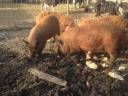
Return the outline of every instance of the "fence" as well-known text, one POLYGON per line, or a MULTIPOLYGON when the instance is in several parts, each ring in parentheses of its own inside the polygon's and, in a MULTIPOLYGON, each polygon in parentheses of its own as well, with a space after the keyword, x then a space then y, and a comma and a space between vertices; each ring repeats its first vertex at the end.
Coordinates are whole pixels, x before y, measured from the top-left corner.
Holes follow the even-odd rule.
MULTIPOLYGON (((0 28, 16 26, 25 26, 32 25, 34 21, 35 16, 41 12, 41 7, 40 0, 0 0, 0 28)), ((64 12, 67 10, 66 5, 67 4, 59 4, 59 6, 58 4, 56 8, 55 6, 55 11, 59 11, 64 12)))
POLYGON ((3 3, 2 0, 0 2, 1 2, 0 5, 0 24, 1 28, 16 26, 25 26, 26 23, 26 25, 28 24, 32 24, 34 19, 33 18, 34 16, 40 12, 40 5, 38 4, 32 4, 28 3, 30 4, 24 3, 18 3, 13 0, 8 0, 8 3, 7 0, 5 0, 3 3))
MULTIPOLYGON (((25 26, 32 25, 34 24, 34 20, 35 16, 41 12, 41 7, 40 0, 0 0, 0 28, 8 27, 9 25, 9 27, 16 26, 25 26)), ((75 9, 73 5, 74 4, 68 4, 70 5, 69 8, 70 10, 69 15, 72 15, 74 17, 77 22, 79 18, 87 16, 88 14, 83 12, 83 9, 82 11, 79 9, 75 9)), ((59 1, 63 3, 58 4, 55 8, 55 11, 64 12, 66 13, 67 9, 67 4, 63 2, 66 2, 66 0, 61 0, 59 1)), ((69 0, 70 2, 72 1, 70 0, 69 0)))
MULTIPOLYGON (((23 27, 30 26, 30 27, 34 24, 35 16, 41 12, 41 7, 40 0, 0 0, 0 29, 4 29, 9 27, 13 28, 11 27, 18 27, 16 26, 21 27, 21 26, 23 27)), ((69 8, 71 13, 71 14, 68 15, 72 15, 75 19, 76 21, 79 21, 77 20, 76 19, 78 19, 82 17, 80 16, 84 16, 84 11, 82 15, 81 14, 80 15, 81 11, 82 10, 76 9, 75 8, 71 2, 70 0, 69 8), (77 15, 75 14, 78 13, 77 15), (76 11, 78 12, 75 12, 76 11)), ((62 3, 58 4, 55 8, 55 11, 67 13, 67 4, 63 2, 66 2, 64 0, 62 3)), ((49 10, 51 10, 50 8, 49 10)))

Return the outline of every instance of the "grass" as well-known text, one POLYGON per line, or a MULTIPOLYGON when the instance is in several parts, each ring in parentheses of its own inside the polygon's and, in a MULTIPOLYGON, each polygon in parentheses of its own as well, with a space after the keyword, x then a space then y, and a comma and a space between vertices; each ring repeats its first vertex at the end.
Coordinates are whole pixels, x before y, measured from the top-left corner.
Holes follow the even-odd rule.
MULTIPOLYGON (((0 25, 7 25, 9 26, 15 24, 15 25, 22 24, 24 24, 21 22, 29 22, 27 21, 33 22, 36 15, 40 13, 41 11, 41 5, 39 4, 30 4, 22 3, 24 4, 16 3, 0 3, 0 25)), ((81 16, 81 12, 79 9, 75 9, 73 4, 69 4, 69 15, 72 14, 72 16, 76 18, 76 16, 75 12, 76 12, 80 13, 80 14, 77 14, 77 18, 82 18, 80 17, 84 15, 83 14, 86 15, 88 14, 84 13, 86 14, 82 13, 82 14, 81 16)), ((55 11, 67 13, 67 4, 59 4, 55 7, 55 11)), ((52 8, 48 9, 51 10, 51 9, 52 8)), ((93 3, 92 6, 94 5, 93 3)))
MULTIPOLYGON (((33 5, 35 4, 22 4, 12 3, 8 3, 4 4, 6 3, 1 3, 0 6, 0 26, 1 24, 4 25, 9 25, 11 24, 20 22, 25 21, 33 21, 35 16, 41 12, 41 5, 37 4, 33 5)), ((66 14, 67 10, 67 4, 59 4, 55 7, 55 11, 61 12, 65 12, 66 14)), ((73 5, 74 4, 69 4, 70 11, 71 10, 76 10, 73 5)), ((52 10, 50 9, 52 8, 48 9, 48 10, 52 10)))
MULTIPOLYGON (((37 4, 20 4, 12 3, 14 4, 10 3, 5 3, 7 4, 3 3, 0 3, 0 25, 5 25, 9 26, 12 25, 16 25, 25 24, 22 22, 33 22, 36 15, 38 15, 41 11, 41 5, 37 4)), ((65 12, 66 14, 67 8, 67 4, 59 4, 55 7, 55 11, 61 12, 65 12)), ((74 6, 72 5, 74 4, 69 4, 70 11, 71 10, 75 10, 74 6)), ((50 10, 52 9, 47 9, 50 10)))

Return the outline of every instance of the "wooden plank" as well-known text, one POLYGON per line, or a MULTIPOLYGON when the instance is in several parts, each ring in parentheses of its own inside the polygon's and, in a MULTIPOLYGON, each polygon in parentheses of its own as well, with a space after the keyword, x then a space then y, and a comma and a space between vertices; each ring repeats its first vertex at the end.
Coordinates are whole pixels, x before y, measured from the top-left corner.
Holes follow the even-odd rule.
POLYGON ((33 68, 31 68, 27 71, 29 72, 35 76, 39 77, 41 79, 54 83, 61 86, 66 86, 67 85, 67 81, 63 80, 49 74, 45 73, 33 68))

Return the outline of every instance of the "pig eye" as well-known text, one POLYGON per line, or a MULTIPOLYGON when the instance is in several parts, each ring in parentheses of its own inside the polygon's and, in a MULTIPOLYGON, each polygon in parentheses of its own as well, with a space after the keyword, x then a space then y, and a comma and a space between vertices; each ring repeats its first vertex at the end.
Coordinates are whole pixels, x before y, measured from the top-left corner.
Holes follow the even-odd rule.
POLYGON ((62 40, 57 41, 59 42, 59 44, 63 45, 64 44, 62 40))

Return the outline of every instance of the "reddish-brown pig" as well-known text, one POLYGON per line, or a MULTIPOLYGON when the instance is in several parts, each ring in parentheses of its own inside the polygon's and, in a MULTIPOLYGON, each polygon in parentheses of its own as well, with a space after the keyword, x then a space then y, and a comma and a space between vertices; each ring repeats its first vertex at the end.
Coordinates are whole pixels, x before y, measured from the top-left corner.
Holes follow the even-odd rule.
MULTIPOLYGON (((127 38, 127 42, 128 40, 128 22, 124 17, 120 16, 104 16, 102 17, 97 17, 89 18, 85 18, 81 19, 78 23, 78 26, 82 26, 86 27, 86 25, 91 24, 100 24, 101 26, 99 27, 102 27, 102 24, 107 24, 118 27, 122 28, 123 31, 124 29, 127 33, 126 32, 127 38)), ((90 58, 93 56, 88 57, 90 58)))
POLYGON ((58 37, 58 53, 61 55, 65 55, 69 54, 73 52, 82 51, 80 50, 87 52, 85 51, 90 51, 95 53, 96 52, 103 50, 105 50, 108 54, 110 57, 111 64, 113 64, 113 63, 117 57, 121 50, 122 49, 125 47, 126 43, 126 32, 121 28, 116 26, 112 24, 102 24, 102 26, 101 28, 101 24, 89 24, 85 26, 78 26, 70 28, 69 28, 58 37))
POLYGON ((123 29, 127 31, 128 33, 128 21, 124 18, 121 16, 105 16, 101 17, 97 17, 89 18, 85 18, 81 19, 78 23, 78 26, 85 26, 85 28, 87 24, 101 24, 101 28, 102 26, 102 24, 110 24, 111 26, 111 23, 116 25, 117 26, 118 26, 123 29))
POLYGON ((31 30, 29 34, 28 41, 29 49, 30 57, 32 58, 36 56, 37 55, 39 56, 41 53, 46 44, 47 40, 53 36, 53 35, 58 34, 59 34, 60 29, 59 28, 59 23, 58 19, 54 16, 45 16, 44 18, 43 16, 43 20, 42 18, 39 23, 34 26, 31 30))
POLYGON ((44 16, 50 16, 48 15, 55 16, 56 16, 59 21, 60 27, 60 34, 62 31, 63 33, 65 29, 69 26, 75 26, 75 23, 72 17, 65 15, 57 12, 43 11, 45 12, 42 12, 38 15, 37 15, 36 19, 36 23, 40 22, 41 18, 42 20, 44 16))

